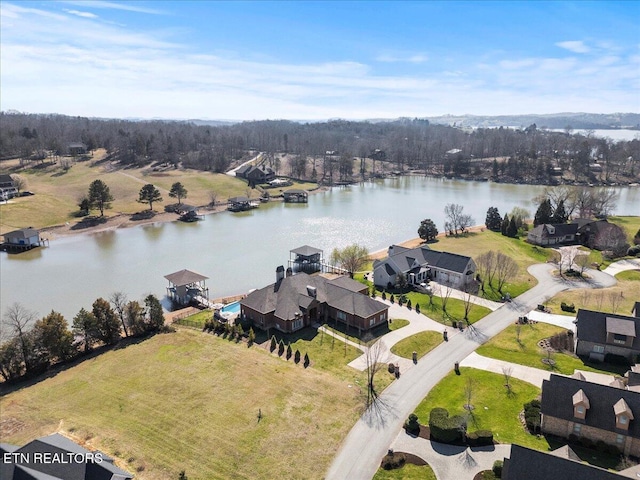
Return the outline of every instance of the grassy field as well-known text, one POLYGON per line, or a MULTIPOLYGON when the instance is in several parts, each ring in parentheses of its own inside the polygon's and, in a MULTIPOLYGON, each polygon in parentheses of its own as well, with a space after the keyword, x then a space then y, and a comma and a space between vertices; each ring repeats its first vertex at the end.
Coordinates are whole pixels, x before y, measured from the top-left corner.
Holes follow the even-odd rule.
POLYGON ((640 228, 640 216, 614 216, 606 218, 608 221, 616 224, 623 228, 626 231, 630 244, 633 245, 633 240, 634 236, 640 228))
POLYGON ((372 480, 437 480, 435 474, 429 465, 419 466, 411 464, 405 464, 402 468, 390 470, 378 469, 372 480))
POLYGON ((615 286, 607 288, 594 290, 586 289, 576 290, 563 292, 550 299, 546 304, 554 313, 575 316, 575 313, 563 312, 560 307, 562 302, 575 305, 576 311, 580 308, 624 315, 631 315, 631 311, 635 302, 640 299, 640 271, 630 270, 617 274, 616 278, 618 282, 615 286))
POLYGON ((309 369, 281 359, 258 346, 250 347, 181 327, 176 333, 156 336, 141 343, 110 351, 33 385, 6 395, 0 399, 3 424, 22 425, 16 432, 2 434, 3 442, 21 444, 35 437, 59 431, 72 432, 77 439, 117 457, 119 465, 132 472, 140 479, 175 479, 183 468, 191 479, 266 478, 322 478, 340 443, 358 417, 361 404, 358 391, 352 383, 313 366, 315 353, 309 348, 312 365, 309 369), (263 418, 258 422, 258 409, 262 411, 263 418))
MULTIPOLYGON (((115 199, 112 203, 112 209, 104 211, 107 216, 118 213, 132 214, 147 209, 147 205, 136 202, 141 187, 147 183, 152 183, 162 192, 163 202, 154 204, 154 209, 162 211, 165 204, 175 203, 176 199, 170 198, 168 194, 172 184, 179 181, 184 185, 189 194, 182 202, 200 206, 209 204, 211 200, 210 193, 215 192, 218 202, 225 202, 228 197, 248 194, 247 184, 243 181, 227 175, 195 170, 169 170, 157 173, 146 167, 142 168, 110 169, 107 164, 99 162, 105 155, 104 150, 97 150, 92 160, 73 163, 72 167, 65 172, 59 164, 53 165, 49 164, 16 172, 27 181, 26 190, 34 192, 34 196, 16 198, 10 204, 0 204, 0 231, 4 232, 25 226, 44 227, 62 224, 79 220, 76 216, 79 200, 87 193, 89 185, 93 180, 100 179, 106 183, 115 199)), ((292 188, 313 188, 316 184, 294 184, 292 188)), ((260 191, 255 189, 250 192, 252 197, 260 196, 260 191)), ((6 161, 0 173, 9 173, 6 161)), ((269 190, 274 195, 281 192, 269 190)))
POLYGON ((391 352, 402 357, 411 359, 414 351, 416 352, 419 359, 441 343, 443 342, 443 336, 441 332, 425 331, 413 335, 402 340, 397 343, 391 348, 391 352))
POLYGON ((566 331, 566 329, 552 325, 541 323, 522 325, 520 329, 519 343, 517 339, 517 325, 511 325, 476 350, 478 354, 488 357, 541 369, 551 370, 557 373, 568 374, 573 374, 575 369, 604 373, 610 373, 604 364, 600 368, 584 364, 581 359, 573 355, 562 353, 555 353, 551 356, 556 363, 553 368, 542 363, 541 359, 546 358, 546 353, 536 344, 541 340, 566 331))
POLYGON ((548 450, 548 444, 544 438, 539 439, 525 431, 518 416, 524 404, 540 394, 540 389, 525 382, 515 379, 510 380, 511 389, 507 390, 504 385, 505 381, 502 375, 469 368, 460 368, 461 375, 456 375, 453 371, 437 384, 415 410, 421 424, 428 425, 430 410, 436 407, 446 408, 450 415, 469 415, 464 406, 467 402, 465 387, 470 377, 473 385, 471 403, 474 407, 468 419, 468 431, 487 429, 493 432, 495 440, 501 443, 516 443, 540 450, 548 450))
MULTIPOLYGON (((430 305, 428 295, 417 292, 411 292, 405 295, 412 301, 412 305, 420 304, 420 309, 421 313, 436 321, 447 325, 451 325, 452 321, 464 320, 464 301, 454 298, 448 298, 446 313, 442 311, 442 300, 438 295, 434 295, 432 299, 432 304, 430 305)), ((472 305, 468 317, 468 321, 472 324, 488 315, 492 310, 478 305, 472 305)))

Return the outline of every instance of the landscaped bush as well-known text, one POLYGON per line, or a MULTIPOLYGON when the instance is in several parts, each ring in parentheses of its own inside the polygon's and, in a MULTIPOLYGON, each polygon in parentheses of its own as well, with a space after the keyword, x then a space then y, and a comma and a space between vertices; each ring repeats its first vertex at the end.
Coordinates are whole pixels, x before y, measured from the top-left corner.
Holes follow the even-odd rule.
POLYGON ((409 299, 406 304, 407 308, 410 309, 411 309, 412 305, 412 303, 410 299, 409 299))
POLYGON ((392 304, 395 303, 395 298, 393 294, 391 294, 390 299, 390 301, 392 304))
POLYGON ((420 431, 420 425, 418 421, 418 417, 415 413, 411 413, 413 414, 410 414, 406 422, 405 423, 405 430, 409 433, 417 435, 420 431))
POLYGON ((549 338, 549 343, 552 348, 557 351, 565 351, 573 353, 574 347, 573 333, 570 329, 565 332, 561 332, 549 338))
POLYGON ((488 430, 480 430, 467 434, 467 442, 469 446, 484 446, 493 444, 493 433, 488 430))
POLYGON ((573 313, 575 313, 575 305, 573 304, 568 304, 562 301, 561 306, 562 311, 573 313))
POLYGON ((636 245, 631 247, 627 250, 627 255, 630 256, 640 256, 640 245, 636 245))
POLYGON ((494 474, 497 478, 501 478, 503 467, 503 461, 499 460, 496 460, 493 465, 492 470, 494 474))
POLYGON ((612 364, 617 365, 629 366, 630 364, 628 358, 624 356, 610 353, 606 353, 604 358, 605 362, 612 364))
POLYGON ((530 402, 524 404, 524 414, 526 426, 528 430, 532 433, 537 433, 540 431, 541 421, 541 416, 540 412, 541 408, 540 400, 535 399, 530 402))
POLYGON ((449 417, 449 414, 447 410, 443 408, 433 408, 430 413, 429 423, 431 438, 442 443, 453 443, 460 440, 462 431, 466 426, 464 418, 460 416, 449 417))
POLYGON ((420 304, 418 303, 416 303, 415 310, 418 313, 420 313, 420 304))
POLYGON ((403 453, 389 452, 383 459, 381 463, 381 467, 386 470, 397 469, 403 467, 406 462, 406 457, 403 453))

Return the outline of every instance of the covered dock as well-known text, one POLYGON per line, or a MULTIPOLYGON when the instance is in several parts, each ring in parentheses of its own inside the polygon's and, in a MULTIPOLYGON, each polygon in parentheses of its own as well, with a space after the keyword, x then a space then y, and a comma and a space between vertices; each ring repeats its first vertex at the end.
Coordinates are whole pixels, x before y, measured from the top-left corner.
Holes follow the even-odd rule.
POLYGON ((308 203, 308 192, 304 190, 300 189, 290 189, 283 192, 283 198, 285 203, 308 203))
POLYGON ((22 252, 41 246, 46 245, 48 242, 40 237, 39 231, 31 227, 27 227, 9 232, 3 235, 4 241, 1 246, 2 249, 11 252, 22 252))
POLYGON ((180 305, 188 305, 192 303, 203 303, 208 304, 209 290, 206 286, 206 280, 210 278, 200 274, 186 269, 164 276, 169 282, 167 289, 167 296, 174 302, 180 305))
POLYGON ((180 215, 179 220, 186 222, 192 222, 202 220, 204 220, 204 215, 199 214, 197 207, 189 205, 182 205, 177 211, 180 215))
POLYGON ((257 203, 251 202, 249 198, 245 196, 239 196, 235 197, 228 198, 228 205, 227 210, 235 212, 241 211, 245 211, 253 208, 257 208, 257 203))

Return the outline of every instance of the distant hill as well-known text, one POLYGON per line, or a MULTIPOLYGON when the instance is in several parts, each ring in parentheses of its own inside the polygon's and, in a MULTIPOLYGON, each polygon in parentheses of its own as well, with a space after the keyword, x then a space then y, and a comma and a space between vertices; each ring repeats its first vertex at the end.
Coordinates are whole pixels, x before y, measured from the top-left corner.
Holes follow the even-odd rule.
POLYGON ((589 113, 558 113, 556 114, 530 114, 494 116, 460 115, 447 115, 432 117, 426 117, 431 123, 449 125, 455 125, 461 127, 496 127, 505 126, 525 128, 534 123, 540 128, 563 129, 569 126, 574 129, 599 129, 640 128, 640 114, 632 113, 597 114, 589 113))

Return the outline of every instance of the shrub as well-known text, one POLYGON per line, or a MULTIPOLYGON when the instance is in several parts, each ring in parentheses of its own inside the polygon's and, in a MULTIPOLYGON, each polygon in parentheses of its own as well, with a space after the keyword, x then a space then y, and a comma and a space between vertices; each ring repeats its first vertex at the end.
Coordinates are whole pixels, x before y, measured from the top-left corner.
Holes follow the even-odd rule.
POLYGON ((540 407, 541 409, 540 400, 535 399, 530 402, 524 404, 524 414, 526 426, 529 431, 533 433, 537 433, 540 429, 541 422, 540 407))
POLYGON ((503 467, 503 461, 501 460, 496 460, 493 465, 492 470, 494 474, 497 478, 501 478, 503 467))
POLYGON ((277 342, 275 336, 272 336, 271 338, 270 347, 270 351, 273 352, 276 348, 277 342))
POLYGON ((608 445, 608 453, 612 455, 620 455, 621 451, 620 450, 616 445, 610 445, 612 444, 608 445))
POLYGON ((599 451, 604 453, 608 452, 608 444, 607 444, 602 440, 597 440, 595 444, 595 448, 599 451))
POLYGON ((309 366, 310 362, 310 361, 309 357, 307 353, 305 353, 304 360, 304 366, 305 368, 309 366))
POLYGON ((606 353, 604 358, 605 362, 612 364, 617 365, 629 366, 630 364, 628 358, 624 356, 610 353, 606 353))
POLYGON ((408 309, 411 309, 412 305, 410 298, 409 300, 408 300, 406 305, 408 309))
POLYGON ((395 298, 393 294, 391 294, 390 299, 390 301, 392 304, 395 303, 395 298))
POLYGON ((381 463, 382 468, 386 470, 397 469, 403 467, 406 461, 406 457, 403 453, 389 452, 383 459, 381 463))
POLYGON ((561 306, 562 311, 573 313, 575 313, 575 305, 573 304, 566 304, 564 301, 563 303, 562 301, 561 306))
POLYGON ((301 357, 300 351, 298 350, 296 350, 294 356, 294 361, 297 365, 300 361, 301 357))
POLYGON ((460 440, 461 436, 461 432, 466 426, 464 419, 459 416, 449 417, 449 414, 447 410, 443 408, 435 408, 430 411, 429 425, 432 439, 433 439, 442 443, 452 443, 460 440))
POLYGON ((640 245, 636 245, 631 247, 627 250, 627 255, 630 256, 640 256, 640 245))
POLYGON ((470 446, 484 446, 493 444, 493 435, 491 431, 487 430, 479 430, 474 432, 467 434, 467 441, 470 446))
POLYGON ((280 355, 281 357, 285 350, 285 347, 283 339, 281 339, 278 346, 278 353, 279 357, 280 355))
POLYGON ((287 360, 290 359, 292 355, 292 351, 291 344, 289 343, 286 350, 286 356, 287 360))
POLYGON ((401 295, 398 299, 398 305, 401 306, 404 304, 404 300, 402 296, 401 295))
POLYGON ((255 333, 252 327, 250 327, 248 334, 248 344, 251 345, 255 342, 255 333))
POLYGON ((411 413, 413 414, 410 414, 406 422, 405 423, 405 428, 408 433, 419 434, 420 430, 420 425, 418 421, 418 417, 415 413, 411 413))
POLYGON ((394 374, 395 372, 395 364, 392 362, 391 361, 388 365, 388 371, 390 374, 394 374))
POLYGON ((383 291, 382 294, 382 300, 386 300, 387 299, 386 294, 387 293, 383 291))
POLYGON ((416 303, 415 310, 418 313, 420 313, 420 304, 418 303, 416 303))
POLYGON ((594 443, 590 438, 586 437, 581 437, 579 440, 579 442, 582 446, 586 448, 590 448, 592 447, 594 443))

